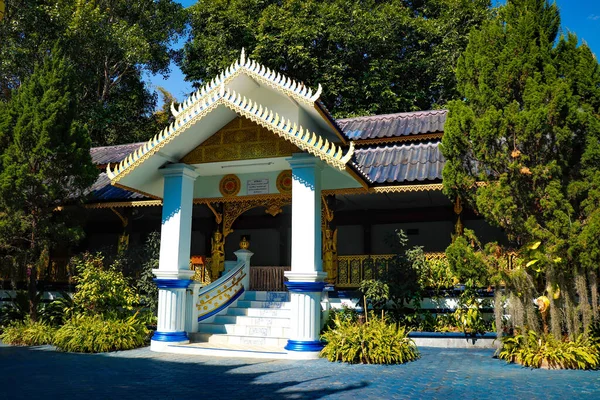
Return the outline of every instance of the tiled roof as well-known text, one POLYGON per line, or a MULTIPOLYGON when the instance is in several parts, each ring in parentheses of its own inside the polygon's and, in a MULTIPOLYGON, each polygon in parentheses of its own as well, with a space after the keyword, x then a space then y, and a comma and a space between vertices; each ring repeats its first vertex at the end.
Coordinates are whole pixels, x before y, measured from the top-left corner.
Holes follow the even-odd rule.
MULTIPOLYGON (((439 143, 406 144, 408 145, 356 149, 351 163, 373 183, 402 183, 442 179, 442 169, 445 161, 439 148, 439 143)), ((336 121, 350 140, 404 136, 443 131, 447 110, 424 111, 341 119, 336 121)), ((146 197, 111 185, 107 174, 102 172, 90 190, 95 201, 123 201, 145 199, 146 197)), ((90 152, 94 163, 98 165, 104 165, 108 163, 118 163, 145 143, 132 143, 128 144, 92 148, 90 152)))
POLYGON ((347 137, 352 140, 383 138, 406 136, 428 133, 443 132, 448 110, 431 110, 427 111, 421 111, 400 113, 341 119, 336 120, 347 137))
POLYGON ((110 184, 110 181, 106 173, 102 172, 99 175, 95 183, 88 189, 87 193, 91 193, 94 202, 113 201, 126 201, 148 199, 144 196, 135 192, 131 192, 110 184))
POLYGON ((91 157, 93 162, 97 165, 104 165, 110 163, 117 163, 121 161, 131 153, 139 148, 144 142, 139 143, 133 143, 120 145, 99 147, 95 147, 90 150, 91 157))
POLYGON ((417 181, 436 180, 442 180, 442 171, 445 160, 439 147, 439 142, 425 143, 362 149, 357 149, 354 156, 355 166, 373 183, 405 183, 417 181))

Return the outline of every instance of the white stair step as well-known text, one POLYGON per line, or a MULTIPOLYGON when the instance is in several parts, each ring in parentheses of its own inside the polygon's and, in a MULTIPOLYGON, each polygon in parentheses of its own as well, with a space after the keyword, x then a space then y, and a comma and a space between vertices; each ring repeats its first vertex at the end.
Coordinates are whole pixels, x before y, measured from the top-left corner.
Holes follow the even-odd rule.
POLYGON ((238 308, 258 308, 281 309, 290 309, 291 306, 291 302, 271 301, 256 301, 242 300, 238 300, 237 305, 238 308))
POLYGON ((199 332, 206 333, 250 336, 267 337, 289 337, 290 332, 290 328, 280 327, 258 326, 253 326, 229 324, 201 324, 199 327, 199 332))
POLYGON ((234 315, 220 315, 216 316, 213 322, 215 324, 234 324, 246 326, 252 325, 257 326, 290 327, 290 321, 289 317, 256 317, 241 315, 242 316, 234 315))
POLYGON ((227 316, 238 316, 259 317, 282 318, 291 318, 291 309, 263 308, 246 308, 234 307, 228 309, 227 316))
POLYGON ((184 345, 173 345, 169 346, 170 351, 175 353, 184 354, 209 356, 232 357, 256 358, 269 359, 288 359, 289 356, 286 350, 280 346, 263 346, 241 345, 224 344, 216 345, 209 343, 191 343, 184 345))
POLYGON ((257 301, 280 302, 289 302, 289 292, 278 292, 256 291, 248 291, 244 293, 243 300, 252 301, 257 301))
POLYGON ((224 344, 239 345, 262 346, 272 346, 283 347, 287 344, 288 338, 279 337, 281 338, 273 337, 259 337, 239 335, 212 334, 208 338, 207 342, 211 344, 224 344))

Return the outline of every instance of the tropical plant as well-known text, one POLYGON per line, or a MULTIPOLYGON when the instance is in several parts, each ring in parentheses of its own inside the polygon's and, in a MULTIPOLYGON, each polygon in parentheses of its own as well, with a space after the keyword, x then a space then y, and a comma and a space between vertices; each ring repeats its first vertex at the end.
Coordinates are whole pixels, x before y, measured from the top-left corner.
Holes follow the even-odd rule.
POLYGON ((154 280, 153 269, 158 269, 159 265, 160 243, 160 232, 151 232, 144 245, 141 260, 142 270, 140 275, 136 282, 136 286, 140 296, 141 305, 147 308, 152 314, 156 315, 158 307, 158 289, 154 280))
POLYGON ((132 310, 139 306, 139 297, 121 272, 112 267, 104 267, 103 258, 100 254, 94 255, 86 253, 72 260, 77 273, 74 279, 76 283, 76 291, 73 297, 73 301, 76 313, 88 315, 105 315, 122 316, 129 315, 132 310))
POLYGON ((409 338, 405 328, 387 322, 385 317, 378 317, 373 313, 367 322, 360 324, 347 320, 343 320, 337 315, 334 320, 335 328, 324 333, 321 338, 327 343, 320 354, 330 361, 338 361, 350 363, 383 364, 398 364, 416 360, 420 355, 413 340, 409 338))
POLYGON ((22 321, 15 321, 6 326, 0 335, 0 339, 3 343, 18 346, 35 346, 48 344, 52 344, 56 330, 54 327, 44 322, 33 322, 28 317, 22 321))
POLYGON ((73 317, 55 332, 54 344, 59 351, 90 353, 108 352, 112 351, 127 350, 143 346, 148 342, 150 332, 136 314, 124 319, 116 319, 99 315, 85 315, 81 314, 73 317))
POLYGON ((506 336, 502 338, 502 346, 496 353, 497 357, 508 362, 515 362, 527 367, 538 368, 542 367, 572 369, 598 369, 600 365, 600 351, 597 340, 586 338, 581 334, 573 341, 556 339, 552 334, 541 335, 532 330, 528 330, 525 334, 519 333, 513 336, 506 336))
POLYGON ((60 292, 60 296, 45 304, 43 306, 39 313, 40 320, 50 325, 55 327, 63 325, 72 315, 74 311, 74 303, 71 294, 66 292, 60 292))
MULTIPOLYGON (((10 301, 4 303, 0 308, 0 326, 6 326, 12 322, 23 321, 26 319, 29 314, 30 305, 29 304, 29 296, 27 291, 19 291, 21 290, 15 292, 14 296, 9 293, 10 301)), ((41 292, 36 294, 35 302, 38 308, 40 307, 41 292)))
POLYGON ((484 320, 482 310, 481 312, 482 304, 478 298, 477 293, 472 287, 467 286, 461 294, 459 298, 458 304, 454 313, 454 319, 464 334, 473 336, 485 333, 487 326, 484 320))
POLYGON ((381 310, 382 314, 387 302, 390 300, 390 292, 388 284, 385 283, 379 280, 364 280, 360 283, 359 290, 363 295, 365 315, 366 315, 370 304, 373 310, 381 310))
POLYGON ((355 309, 350 307, 344 304, 341 308, 330 308, 327 320, 324 325, 322 333, 335 328, 335 322, 336 318, 344 322, 349 322, 354 323, 358 321, 358 313, 355 309))

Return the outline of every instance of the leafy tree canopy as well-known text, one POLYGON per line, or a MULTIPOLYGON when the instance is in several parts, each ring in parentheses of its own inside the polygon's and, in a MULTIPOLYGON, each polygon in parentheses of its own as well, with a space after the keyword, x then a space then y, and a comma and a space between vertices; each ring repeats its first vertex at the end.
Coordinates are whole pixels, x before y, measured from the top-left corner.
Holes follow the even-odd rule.
POLYGON ((443 153, 447 160, 443 173, 444 191, 453 198, 458 195, 464 198, 489 221, 505 229, 511 240, 522 245, 534 240, 541 242, 551 262, 564 271, 580 265, 597 268, 600 263, 600 74, 598 62, 588 47, 571 34, 559 37, 560 19, 557 6, 544 0, 508 0, 493 19, 484 23, 481 29, 471 33, 468 45, 457 66, 458 90, 463 100, 451 101, 443 141, 443 153))
POLYGON ((47 249, 57 242, 67 242, 80 237, 80 229, 74 226, 67 209, 61 209, 65 204, 74 202, 76 197, 94 182, 98 173, 90 158, 90 141, 86 126, 77 121, 77 102, 73 94, 75 73, 73 67, 56 47, 14 93, 9 102, 3 106, 0 115, 0 146, 2 153, 0 160, 0 234, 3 258, 8 257, 17 258, 21 267, 27 266, 29 273, 29 292, 32 317, 35 321, 35 300, 38 263, 43 263, 47 249))
POLYGON ((95 145, 113 144, 146 139, 157 130, 151 115, 157 102, 156 97, 141 80, 144 72, 168 74, 172 54, 169 46, 184 30, 186 14, 181 5, 171 0, 141 0, 132 2, 123 0, 96 0, 92 1, 70 0, 7 0, 6 17, 0 24, 0 102, 10 99, 11 90, 17 88, 32 73, 32 69, 54 45, 55 41, 60 39, 64 53, 71 59, 75 67, 77 85, 73 92, 80 103, 80 109, 95 145))
POLYGON ((191 9, 191 39, 184 47, 181 64, 186 79, 197 84, 212 78, 239 56, 240 49, 244 47, 254 59, 314 87, 320 83, 325 87, 323 99, 336 117, 426 109, 441 106, 456 96, 454 69, 457 58, 466 45, 468 32, 488 16, 489 0, 441 0, 415 1, 335 0, 329 1, 307 0, 200 0, 191 9))

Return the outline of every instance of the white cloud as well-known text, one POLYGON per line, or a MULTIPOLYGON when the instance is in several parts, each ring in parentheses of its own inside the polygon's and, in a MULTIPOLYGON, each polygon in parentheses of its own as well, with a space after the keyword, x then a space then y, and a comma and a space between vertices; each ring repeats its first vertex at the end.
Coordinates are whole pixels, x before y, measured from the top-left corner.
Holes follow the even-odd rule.
POLYGON ((600 20, 600 15, 592 14, 591 14, 586 18, 589 20, 595 21, 600 20))

